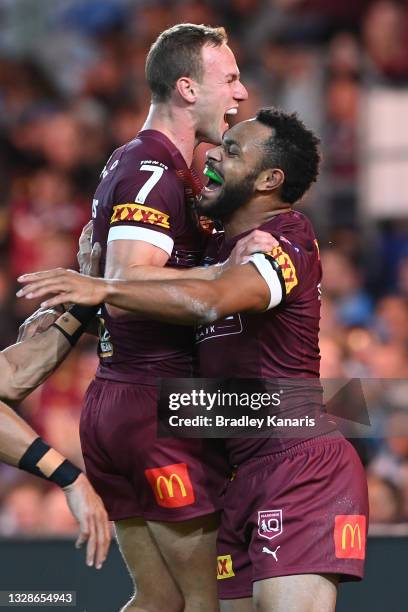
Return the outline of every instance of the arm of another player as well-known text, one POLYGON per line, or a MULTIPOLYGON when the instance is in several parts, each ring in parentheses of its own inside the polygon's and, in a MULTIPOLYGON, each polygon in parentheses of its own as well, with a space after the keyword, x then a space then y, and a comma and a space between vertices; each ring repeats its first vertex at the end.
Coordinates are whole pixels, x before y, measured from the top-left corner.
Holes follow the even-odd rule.
POLYGON ((0 401, 0 461, 35 474, 60 486, 63 490, 72 513, 79 524, 80 530, 76 544, 79 548, 84 542, 88 541, 86 560, 89 566, 95 564, 99 570, 106 558, 111 538, 111 534, 107 515, 101 499, 96 493, 83 473, 56 451, 45 444, 34 430, 10 408, 0 401))
POLYGON ((214 280, 199 280, 149 281, 144 282, 103 279, 94 279, 82 276, 72 271, 60 269, 23 276, 19 281, 28 284, 18 292, 19 297, 36 298, 51 294, 58 294, 42 304, 45 306, 56 305, 68 299, 84 304, 95 304, 102 300, 117 307, 141 314, 146 314, 158 320, 182 324, 209 323, 228 315, 243 311, 258 312, 278 305, 284 297, 285 287, 279 267, 273 259, 260 254, 252 255, 248 264, 231 267, 214 280))
MULTIPOLYGON (((228 260, 222 264, 203 267, 199 266, 190 268, 179 269, 169 267, 163 268, 168 259, 162 256, 163 251, 154 247, 148 251, 147 246, 153 246, 146 243, 133 243, 134 258, 140 261, 154 261, 153 266, 139 263, 130 265, 125 273, 127 279, 136 281, 155 280, 196 279, 207 280, 213 280, 219 277, 228 267, 246 262, 252 254, 271 251, 279 243, 270 233, 259 230, 255 230, 239 240, 235 246, 228 260)), ((120 268, 124 258, 122 252, 128 254, 132 246, 131 241, 120 241, 128 244, 120 244, 116 246, 108 247, 110 263, 105 272, 105 278, 123 278, 121 272, 118 276, 114 273, 120 268), (120 262, 115 262, 117 257, 120 262)), ((88 273, 81 268, 81 272, 88 273)))
POLYGON ((94 317, 98 307, 94 306, 90 308, 75 305, 57 319, 49 329, 42 333, 7 348, 0 352, 0 367, 2 374, 0 381, 0 398, 10 403, 20 402, 34 389, 50 376, 64 359, 72 347, 86 329, 89 323, 94 317))
MULTIPOLYGON (((153 248, 149 254, 145 245, 140 251, 140 241, 134 244, 134 257, 143 260, 157 254, 160 259, 153 265, 132 264, 128 267, 132 270, 128 274, 131 279, 139 281, 154 280, 194 279, 213 280, 219 277, 225 269, 237 264, 245 263, 250 256, 258 252, 268 252, 279 243, 270 233, 257 230, 255 230, 238 241, 229 258, 224 264, 182 269, 163 267, 168 259, 163 258, 161 248, 158 253, 153 248)), ((81 274, 85 275, 98 276, 95 266, 99 265, 99 260, 101 249, 99 243, 91 244, 92 236, 92 220, 83 228, 79 243, 78 261, 81 274)), ((105 277, 110 278, 122 278, 119 271, 124 261, 123 251, 128 255, 132 245, 132 241, 120 241, 117 245, 108 247, 109 257, 109 267, 105 277), (115 276, 115 269, 119 275, 115 276)))

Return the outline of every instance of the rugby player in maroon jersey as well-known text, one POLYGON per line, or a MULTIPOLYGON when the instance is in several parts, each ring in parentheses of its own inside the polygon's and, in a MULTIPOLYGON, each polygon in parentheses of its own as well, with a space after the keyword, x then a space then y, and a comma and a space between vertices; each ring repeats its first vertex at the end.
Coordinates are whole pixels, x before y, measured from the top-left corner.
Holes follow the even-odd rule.
MULTIPOLYGON (((271 109, 262 109, 255 119, 238 124, 224 135, 222 145, 208 152, 208 162, 213 179, 202 193, 201 208, 206 214, 224 221, 225 237, 209 246, 210 261, 225 261, 237 241, 257 228, 269 233, 274 244, 270 258, 260 253, 251 257, 247 265, 231 266, 213 280, 183 279, 181 274, 173 281, 127 282, 85 278, 72 271, 57 270, 25 276, 22 280, 26 285, 20 294, 29 297, 59 294, 43 303, 47 306, 70 300, 85 304, 107 303, 172 323, 212 325, 210 332, 197 335, 201 377, 272 377, 319 380, 320 259, 312 226, 306 217, 292 208, 317 178, 319 157, 317 140, 295 116, 271 109), (217 326, 232 315, 236 316, 227 333, 217 333, 217 326)), ((352 446, 335 430, 329 419, 322 419, 323 427, 301 439, 278 437, 227 440, 231 463, 238 465, 236 476, 227 488, 218 543, 218 564, 219 590, 223 611, 245 612, 255 608, 267 612, 330 612, 335 609, 338 581, 363 577, 368 510, 366 481, 362 465, 352 446)))
MULTIPOLYGON (((156 439, 157 380, 161 377, 192 376, 193 330, 165 325, 109 307, 102 308, 99 349, 100 363, 95 379, 86 393, 80 426, 81 443, 88 476, 105 503, 110 519, 114 520, 120 547, 137 589, 126 610, 217 611, 218 605, 213 569, 216 535, 227 467, 224 452, 217 452, 217 444, 208 440, 198 441, 156 439)), ((151 47, 146 62, 146 76, 152 95, 150 111, 141 130, 132 141, 114 151, 103 171, 92 205, 93 237, 101 246, 101 275, 120 279, 138 279, 157 270, 198 266, 207 236, 200 228, 192 208, 192 202, 201 189, 201 182, 190 169, 195 145, 203 141, 218 144, 228 126, 225 115, 236 113, 240 102, 247 98, 247 92, 240 82, 238 68, 223 29, 190 24, 180 24, 162 33, 151 47)))

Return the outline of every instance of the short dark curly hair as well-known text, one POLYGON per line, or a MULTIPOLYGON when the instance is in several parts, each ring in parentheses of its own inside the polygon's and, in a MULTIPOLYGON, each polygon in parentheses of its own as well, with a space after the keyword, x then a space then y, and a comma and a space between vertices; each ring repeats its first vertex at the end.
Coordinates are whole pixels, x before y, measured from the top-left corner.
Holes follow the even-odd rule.
POLYGON ((296 113, 289 114, 279 109, 272 107, 267 107, 259 110, 256 115, 256 120, 272 129, 271 137, 265 141, 265 154, 261 164, 263 169, 274 167, 281 168, 285 175, 285 180, 280 189, 281 198, 283 202, 292 204, 301 199, 304 194, 317 179, 319 171, 319 166, 321 158, 319 148, 320 141, 313 132, 306 128, 304 124, 298 117, 296 113))
POLYGON ((203 69, 201 54, 202 47, 206 44, 218 47, 227 42, 227 36, 223 27, 217 28, 203 25, 183 23, 174 26, 161 33, 150 49, 146 61, 146 78, 152 93, 152 101, 160 103, 168 101, 177 81, 181 77, 191 77, 198 81, 202 81, 203 69))

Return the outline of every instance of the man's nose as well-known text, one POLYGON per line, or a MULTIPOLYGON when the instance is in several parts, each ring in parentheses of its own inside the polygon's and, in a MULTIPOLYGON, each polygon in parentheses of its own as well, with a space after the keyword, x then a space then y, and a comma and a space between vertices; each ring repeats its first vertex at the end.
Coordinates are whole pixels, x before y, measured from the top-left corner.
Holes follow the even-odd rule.
POLYGON ((248 99, 248 92, 244 85, 240 82, 242 81, 237 81, 237 87, 235 92, 234 93, 234 98, 237 100, 243 101, 248 99))
POLYGON ((220 162, 222 157, 222 148, 221 146, 217 146, 212 148, 207 151, 206 156, 207 160, 211 161, 220 162))

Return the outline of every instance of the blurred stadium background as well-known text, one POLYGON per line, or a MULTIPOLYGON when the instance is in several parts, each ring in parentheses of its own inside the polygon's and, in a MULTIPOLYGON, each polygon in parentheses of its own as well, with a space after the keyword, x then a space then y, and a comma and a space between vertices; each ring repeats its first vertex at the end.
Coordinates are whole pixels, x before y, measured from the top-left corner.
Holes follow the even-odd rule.
MULTIPOLYGON (((296 112, 321 136, 324 160, 320 182, 308 197, 303 209, 312 217, 318 233, 324 269, 321 345, 323 377, 352 377, 408 379, 408 135, 406 120, 408 105, 408 2, 351 0, 0 0, 0 329, 1 349, 15 341, 19 325, 36 305, 15 299, 16 278, 20 273, 60 266, 76 268, 77 239, 90 214, 90 205, 100 172, 112 150, 134 137, 140 127, 150 102, 144 79, 144 61, 148 47, 160 31, 179 21, 225 26, 251 97, 236 120, 252 117, 259 106, 270 103, 296 112)), ((408 520, 408 395, 403 385, 401 392, 377 397, 376 436, 359 444, 369 478, 372 523, 406 532, 403 523, 408 520)), ((57 373, 20 407, 22 415, 53 445, 80 465, 81 461, 77 422, 83 395, 96 366, 94 341, 85 338, 57 373)), ((61 492, 12 468, 0 466, 0 536, 66 536, 77 531, 61 492)), ((203 159, 202 148, 195 159, 199 170, 203 159)))

